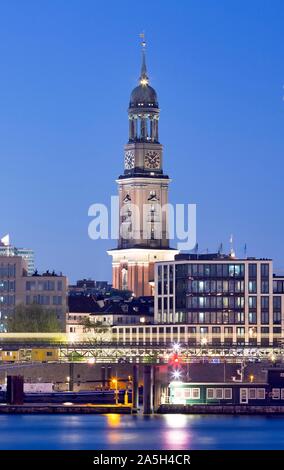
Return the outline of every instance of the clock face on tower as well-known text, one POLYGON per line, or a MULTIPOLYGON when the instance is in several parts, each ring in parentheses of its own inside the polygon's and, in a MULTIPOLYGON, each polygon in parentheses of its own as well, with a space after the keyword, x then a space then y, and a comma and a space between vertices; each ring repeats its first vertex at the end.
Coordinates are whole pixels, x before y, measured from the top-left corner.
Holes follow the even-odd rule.
POLYGON ((156 169, 160 168, 160 155, 158 152, 154 151, 149 151, 145 154, 145 158, 144 160, 145 164, 145 168, 152 169, 156 169))
POLYGON ((125 169, 130 169, 134 168, 135 159, 134 156, 134 152, 130 150, 125 152, 125 160, 124 158, 125 169))

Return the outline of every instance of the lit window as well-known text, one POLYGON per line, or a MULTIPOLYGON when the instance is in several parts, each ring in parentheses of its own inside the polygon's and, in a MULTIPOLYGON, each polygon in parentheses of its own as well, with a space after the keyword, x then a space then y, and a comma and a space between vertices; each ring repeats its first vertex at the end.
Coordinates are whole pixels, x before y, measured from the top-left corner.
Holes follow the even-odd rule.
POLYGON ((184 398, 186 399, 190 399, 191 397, 191 389, 189 388, 185 388, 184 391, 184 398))
POLYGON ((257 399, 265 399, 265 390, 264 388, 261 388, 257 389, 257 399))
POLYGON ((200 389, 198 388, 193 388, 192 391, 192 399, 199 399, 200 397, 200 389))
POLYGON ((214 399, 214 389, 212 388, 207 388, 207 399, 214 399))
POLYGON ((216 391, 216 399, 223 399, 223 389, 221 388, 217 388, 216 391))
POLYGON ((199 281, 199 292, 203 292, 204 290, 204 281, 199 281))
POLYGON ((183 390, 179 388, 176 388, 175 391, 175 398, 182 398, 182 392, 183 390))

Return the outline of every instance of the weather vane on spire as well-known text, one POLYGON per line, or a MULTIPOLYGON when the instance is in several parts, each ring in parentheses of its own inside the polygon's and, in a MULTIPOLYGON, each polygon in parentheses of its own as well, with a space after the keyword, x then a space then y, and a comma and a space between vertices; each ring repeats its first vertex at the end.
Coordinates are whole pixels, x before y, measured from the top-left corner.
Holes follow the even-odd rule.
POLYGON ((142 39, 141 44, 142 48, 145 49, 146 45, 145 34, 144 30, 143 32, 139 34, 140 38, 142 39))

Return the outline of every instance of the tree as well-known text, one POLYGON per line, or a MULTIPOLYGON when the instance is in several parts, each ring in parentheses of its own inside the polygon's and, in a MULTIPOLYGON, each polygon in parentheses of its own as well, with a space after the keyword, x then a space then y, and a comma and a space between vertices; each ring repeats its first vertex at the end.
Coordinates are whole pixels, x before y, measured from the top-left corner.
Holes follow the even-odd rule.
POLYGON ((98 339, 102 340, 103 339, 103 335, 109 331, 109 326, 105 325, 100 321, 92 322, 90 318, 91 317, 84 317, 81 321, 80 323, 83 327, 84 332, 88 332, 93 331, 97 338, 98 339))
POLYGON ((57 318, 56 312, 53 310, 44 308, 40 305, 34 304, 26 306, 22 304, 15 307, 14 313, 8 318, 7 322, 7 326, 8 332, 58 332, 62 330, 60 323, 57 318))

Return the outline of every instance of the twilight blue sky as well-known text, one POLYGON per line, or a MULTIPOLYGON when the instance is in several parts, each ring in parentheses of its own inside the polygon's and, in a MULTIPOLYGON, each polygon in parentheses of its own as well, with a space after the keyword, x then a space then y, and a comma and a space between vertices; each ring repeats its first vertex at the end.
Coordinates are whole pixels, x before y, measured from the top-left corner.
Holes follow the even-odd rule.
POLYGON ((10 0, 0 2, 0 234, 10 233, 16 245, 34 248, 39 269, 54 268, 67 274, 72 281, 84 277, 111 279, 111 260, 105 252, 114 242, 92 241, 88 238, 88 206, 95 202, 109 203, 110 194, 116 194, 115 178, 121 173, 123 165, 123 146, 127 141, 128 124, 126 112, 131 89, 136 85, 140 67, 139 32, 145 29, 148 43, 147 59, 151 83, 157 90, 161 109, 160 138, 165 147, 164 160, 165 171, 173 178, 170 195, 171 201, 196 203, 199 249, 216 250, 221 240, 228 249, 230 233, 234 233, 237 255, 243 256, 243 247, 246 242, 249 256, 274 257, 276 268, 284 272, 283 205, 284 142, 283 138, 284 108, 283 96, 284 70, 284 0, 146 0, 142 2, 107 0, 10 0))

